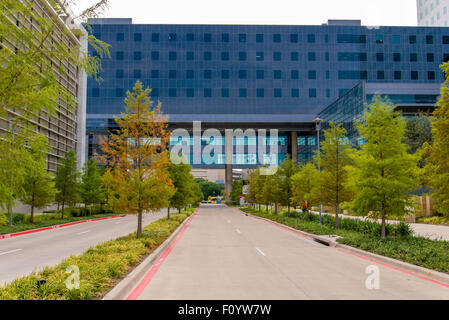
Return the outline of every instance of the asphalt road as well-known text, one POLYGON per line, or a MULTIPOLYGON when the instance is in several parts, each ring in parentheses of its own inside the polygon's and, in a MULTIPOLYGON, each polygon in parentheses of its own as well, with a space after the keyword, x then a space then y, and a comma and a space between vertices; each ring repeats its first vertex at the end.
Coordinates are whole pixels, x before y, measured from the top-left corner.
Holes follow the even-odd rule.
POLYGON ((240 299, 358 299, 449 299, 449 288, 433 282, 415 277, 409 274, 367 261, 359 257, 325 246, 269 223, 240 213, 237 209, 224 207, 202 207, 178 242, 138 298, 142 300, 149 299, 221 299, 225 300, 240 299), (373 277, 376 267, 379 272, 379 286, 376 290, 376 281, 367 281, 368 277, 373 277))
MULTIPOLYGON (((91 247, 103 242, 123 236, 127 235, 135 231, 137 227, 137 216, 123 217, 94 222, 89 222, 77 225, 20 236, 13 238, 0 240, 0 284, 8 283, 18 277, 30 274, 34 270, 38 271, 48 266, 56 265, 66 258, 73 254, 80 254, 91 247)), ((167 211, 163 211, 144 215, 144 226, 165 216, 167 211)))

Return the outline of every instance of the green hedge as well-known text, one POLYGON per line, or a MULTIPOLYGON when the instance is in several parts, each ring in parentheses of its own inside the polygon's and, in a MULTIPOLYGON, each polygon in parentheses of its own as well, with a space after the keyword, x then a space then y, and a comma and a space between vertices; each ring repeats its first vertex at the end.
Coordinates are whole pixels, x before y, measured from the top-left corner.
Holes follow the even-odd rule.
POLYGON ((169 236, 195 209, 191 209, 184 213, 172 215, 170 219, 162 219, 152 223, 144 228, 142 236, 138 240, 135 233, 118 239, 105 242, 89 249, 80 256, 71 256, 58 265, 16 280, 6 286, 0 288, 0 300, 86 300, 100 298, 110 290, 116 282, 128 272, 136 264, 166 240, 169 236), (80 271, 80 289, 67 290, 65 283, 67 277, 66 268, 70 266, 77 266, 80 271), (36 281, 46 279, 47 283, 38 289, 36 281))

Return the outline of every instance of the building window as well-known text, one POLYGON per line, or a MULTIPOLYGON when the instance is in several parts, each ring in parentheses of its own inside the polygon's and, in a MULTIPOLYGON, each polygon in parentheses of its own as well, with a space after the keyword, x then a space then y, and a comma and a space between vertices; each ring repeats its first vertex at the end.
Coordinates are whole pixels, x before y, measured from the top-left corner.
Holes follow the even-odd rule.
POLYGON ((212 60, 212 53, 210 52, 204 52, 204 59, 205 61, 209 61, 212 60))
POLYGON ((326 97, 329 98, 330 98, 330 88, 327 88, 326 91, 326 97))
POLYGON ((393 53, 393 61, 396 62, 400 62, 401 60, 401 54, 399 53, 393 53))
POLYGON ((263 43, 264 41, 264 34, 256 34, 256 42, 259 43, 263 43))
POLYGON ((264 52, 256 52, 256 61, 263 61, 264 59, 264 52))
POLYGON ((339 71, 338 74, 338 78, 341 80, 362 80, 367 79, 367 71, 349 70, 345 70, 343 71, 339 71))
POLYGON ((230 74, 229 70, 222 70, 221 74, 221 78, 224 79, 229 79, 229 74, 230 74))
POLYGON ((154 98, 159 96, 159 90, 158 88, 155 88, 151 89, 151 97, 152 97, 154 98))
POLYGON ((291 96, 294 98, 299 98, 299 88, 292 88, 291 91, 291 96))
POLYGON ((175 97, 177 96, 177 92, 176 88, 169 88, 169 97, 175 97))
POLYGON ((186 73, 186 78, 189 79, 193 79, 194 77, 194 70, 187 70, 186 73))
POLYGON ((392 43, 395 44, 400 44, 400 35, 393 35, 392 38, 392 43))
POLYGON ((308 55, 308 61, 316 61, 316 53, 314 52, 309 52, 308 55))
POLYGON ((337 42, 340 43, 366 43, 366 35, 348 34, 338 34, 337 37, 337 42))
POLYGON ((155 79, 159 78, 159 70, 151 70, 151 78, 155 79))
POLYGON ((222 61, 226 61, 229 60, 229 52, 222 52, 221 55, 221 59, 222 61))
POLYGON ((376 43, 379 44, 383 44, 384 42, 383 35, 376 35, 376 43))
POLYGON ((381 70, 377 71, 377 79, 380 80, 384 80, 385 78, 385 72, 381 70))
POLYGON ((259 79, 264 79, 264 70, 257 70, 256 73, 256 78, 259 79))
POLYGON ((157 33, 152 33, 152 42, 159 42, 159 34, 157 33))
POLYGON ((427 53, 427 62, 434 62, 434 54, 432 53, 427 53))
POLYGON ((227 33, 223 33, 222 36, 222 42, 229 42, 229 34, 227 33))
POLYGON ((418 80, 418 71, 411 71, 411 80, 418 80))
POLYGON ((228 98, 229 96, 229 88, 222 88, 222 97, 224 98, 228 98))
POLYGON ((124 89, 122 88, 116 88, 116 97, 123 97, 124 93, 124 89))
POLYGON ((169 41, 176 41, 177 36, 176 33, 169 33, 169 41))
POLYGON ((139 69, 135 69, 134 72, 134 78, 140 79, 141 77, 141 70, 139 69))
POLYGON ((212 89, 210 88, 204 88, 204 97, 208 98, 212 97, 212 89))
POLYGON ((189 41, 194 41, 194 34, 192 33, 188 33, 186 36, 186 40, 189 41))
POLYGON ((449 36, 443 36, 442 43, 445 44, 449 44, 449 36))
POLYGON ((247 79, 247 71, 245 70, 239 70, 239 79, 247 79))
POLYGON ((245 52, 239 52, 239 61, 246 61, 247 57, 247 53, 245 52))
POLYGON ((169 70, 169 79, 176 79, 176 70, 169 70))
POLYGON ((317 96, 317 89, 315 88, 309 88, 309 98, 316 98, 317 96))
POLYGON ((329 80, 330 78, 330 71, 328 70, 326 70, 325 75, 326 80, 329 80))
POLYGON ((299 79, 299 71, 297 70, 292 70, 291 73, 291 79, 299 79))
POLYGON ((280 88, 274 88, 274 97, 277 98, 281 98, 282 96, 282 89, 280 88))
POLYGON ((325 61, 329 61, 329 52, 325 52, 325 61))
POLYGON ((338 61, 367 61, 367 55, 366 53, 352 52, 338 52, 338 61))
POLYGON ((428 80, 435 80, 435 71, 428 71, 428 80))
POLYGON ((282 71, 280 70, 274 70, 273 73, 273 78, 276 79, 281 79, 282 77, 282 71))
POLYGON ((212 71, 210 70, 204 70, 204 78, 207 79, 211 79, 212 77, 212 71))
POLYGON ((174 51, 170 51, 169 54, 169 60, 173 61, 177 59, 177 53, 174 51))
POLYGON ((298 43, 299 39, 298 34, 291 34, 290 37, 290 42, 293 43, 298 43))
POLYGON ((186 52, 186 60, 194 60, 194 52, 186 52))
POLYGON ((315 146, 316 144, 316 137, 310 136, 308 137, 307 138, 307 145, 311 146, 315 146))
POLYGON ((242 98, 246 98, 247 96, 247 89, 245 88, 239 88, 239 97, 242 98))
POLYGON ((245 43, 246 41, 246 34, 239 34, 239 37, 238 38, 240 43, 245 43))
POLYGON ((316 71, 314 70, 309 70, 308 75, 308 79, 311 80, 315 80, 316 78, 316 71))
POLYGON ((116 71, 116 78, 121 79, 124 77, 124 70, 120 69, 119 69, 117 70, 116 71))
POLYGON ((417 53, 411 53, 410 56, 410 62, 417 62, 418 58, 418 57, 417 53))
POLYGON ((308 34, 308 43, 315 43, 315 34, 308 34))
POLYGON ((426 38, 426 44, 433 44, 434 40, 433 42, 433 36, 431 35, 427 35, 426 38))
POLYGON ((401 80, 402 78, 402 72, 400 71, 394 71, 394 80, 401 80))
POLYGON ((273 60, 276 61, 281 61, 281 52, 274 52, 273 55, 273 60))
POLYGON ((262 88, 257 88, 256 90, 256 94, 258 98, 263 98, 264 96, 264 89, 262 88))
POLYGON ((141 42, 142 40, 142 34, 140 33, 134 33, 134 42, 141 42))
POLYGON ((276 43, 280 43, 281 41, 281 35, 279 34, 273 34, 273 42, 276 43))
POLYGON ((93 88, 92 91, 92 97, 99 97, 100 93, 100 92, 99 88, 93 88))
POLYGON ((186 91, 186 96, 190 98, 194 97, 194 89, 192 88, 187 88, 186 91))
POLYGON ((152 51, 151 55, 151 59, 154 60, 159 60, 159 52, 157 51, 152 51))
POLYGON ((298 61, 299 59, 299 53, 297 52, 291 52, 291 61, 298 61))
POLYGON ((135 53, 134 51, 134 60, 141 60, 142 58, 142 53, 140 51, 136 51, 135 53))
POLYGON ((384 53, 376 53, 376 61, 379 62, 383 62, 384 60, 384 53))
POLYGON ((116 37, 117 42, 123 42, 124 40, 124 33, 117 33, 117 39, 116 37))
POLYGON ((410 35, 409 38, 409 43, 412 44, 416 44, 417 40, 417 39, 416 35, 410 35))
POLYGON ((124 60, 124 53, 123 51, 120 51, 116 52, 116 60, 124 60))
POLYGON ((204 36, 204 42, 211 42, 212 40, 212 35, 209 33, 205 33, 204 36))

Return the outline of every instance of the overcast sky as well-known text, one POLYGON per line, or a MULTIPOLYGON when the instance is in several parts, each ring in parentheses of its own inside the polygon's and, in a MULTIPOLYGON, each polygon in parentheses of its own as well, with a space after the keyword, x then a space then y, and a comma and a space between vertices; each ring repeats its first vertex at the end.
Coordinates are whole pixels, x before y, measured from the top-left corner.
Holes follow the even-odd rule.
MULTIPOLYGON (((131 17, 135 23, 172 24, 279 24, 302 25, 320 25, 330 19, 361 19, 363 25, 375 26, 386 25, 396 25, 417 26, 417 15, 416 0, 155 0, 110 0, 110 7, 104 15, 106 17, 131 17)), ((96 0, 80 0, 84 5, 94 2, 96 0)))

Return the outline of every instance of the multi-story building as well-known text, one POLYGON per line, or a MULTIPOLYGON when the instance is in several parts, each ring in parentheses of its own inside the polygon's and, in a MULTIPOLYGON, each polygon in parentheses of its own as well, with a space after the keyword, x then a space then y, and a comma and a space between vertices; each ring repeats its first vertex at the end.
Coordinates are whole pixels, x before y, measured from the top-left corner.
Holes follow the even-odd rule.
MULTIPOLYGON (((78 170, 83 165, 85 158, 85 131, 87 76, 71 59, 60 60, 54 57, 51 62, 54 67, 54 72, 58 80, 73 98, 76 103, 75 107, 70 107, 65 99, 57 99, 56 114, 51 116, 45 109, 39 115, 26 119, 36 126, 37 130, 48 138, 51 148, 48 158, 48 170, 54 173, 56 172, 59 159, 63 158, 69 150, 75 150, 77 154, 78 170), (61 75, 59 70, 62 66, 68 71, 61 75)), ((56 42, 64 44, 69 49, 79 47, 87 53, 87 33, 82 34, 71 32, 75 28, 81 30, 82 26, 74 25, 67 12, 61 13, 56 12, 50 3, 45 0, 21 0, 32 4, 34 12, 41 16, 56 21, 54 31, 47 40, 48 43, 56 42)), ((27 28, 39 32, 38 21, 12 14, 11 18, 16 20, 12 27, 27 28)), ((0 134, 10 129, 10 119, 22 116, 10 110, 9 114, 4 118, 0 120, 0 134)), ((6 47, 10 46, 7 39, 0 39, 1 44, 6 47)))
POLYGON ((449 26, 449 0, 417 0, 418 26, 449 26))
MULTIPOLYGON (((423 107, 416 95, 428 95, 435 102, 444 76, 438 65, 449 58, 449 28, 397 27, 362 27, 360 21, 332 21, 320 26, 215 25, 146 25, 132 24, 132 19, 104 19, 90 22, 94 35, 110 44, 112 58, 102 61, 102 83, 88 80, 87 117, 88 156, 98 150, 99 137, 117 126, 113 118, 123 112, 125 93, 139 80, 153 89, 152 96, 163 103, 162 111, 168 116, 171 129, 184 128, 192 132, 192 121, 202 121, 202 129, 215 128, 224 133, 224 129, 278 129, 278 136, 259 140, 254 137, 225 137, 213 140, 208 138, 195 142, 193 138, 183 140, 193 149, 197 142, 204 148, 207 144, 222 145, 223 149, 212 164, 190 156, 189 162, 196 168, 230 169, 230 161, 236 169, 251 168, 263 162, 280 163, 289 155, 296 161, 301 162, 310 159, 317 144, 313 120, 326 108, 325 120, 333 120, 338 113, 350 113, 350 106, 327 109, 332 104, 361 82, 369 89, 367 95, 378 92, 405 98, 408 109, 417 111, 423 107), (278 154, 273 158, 251 148, 262 144, 278 146, 278 154), (335 110, 333 115, 329 115, 329 110, 335 110)), ((176 146, 184 139, 174 137, 171 144, 176 146)), ((227 169, 226 180, 230 180, 232 173, 227 169)), ((362 101, 367 101, 363 92, 362 101)), ((339 106, 345 104, 339 99, 339 106)))

